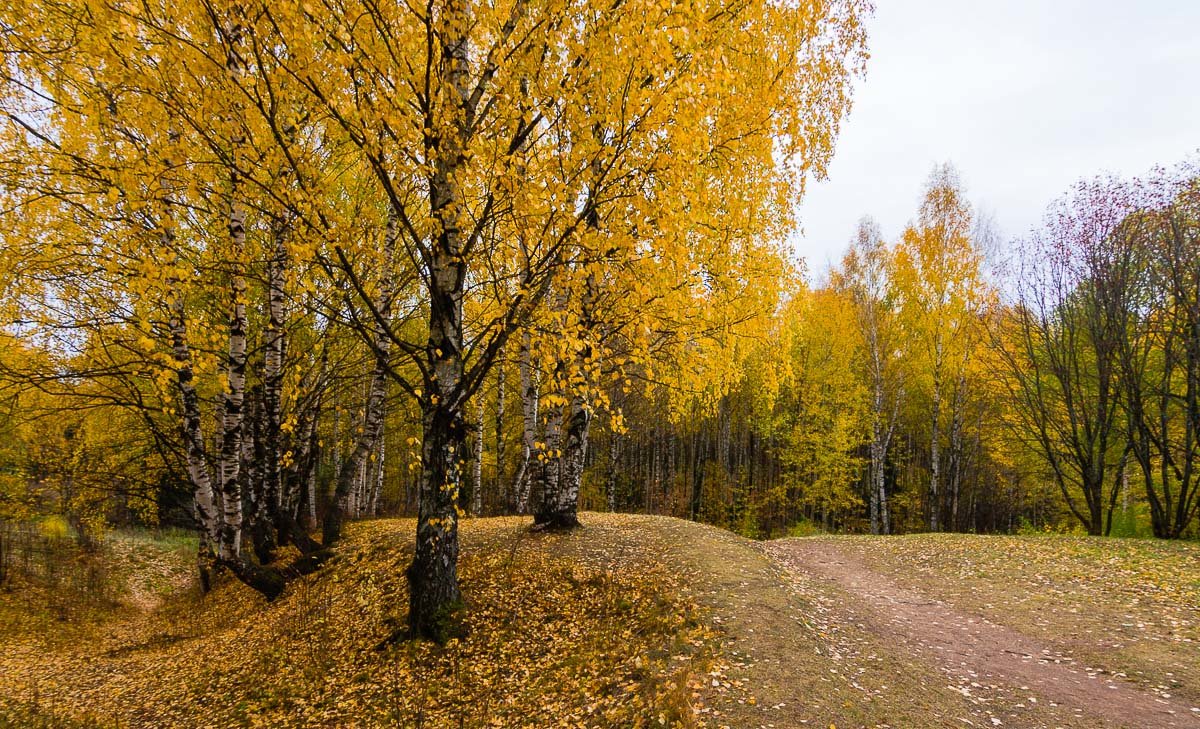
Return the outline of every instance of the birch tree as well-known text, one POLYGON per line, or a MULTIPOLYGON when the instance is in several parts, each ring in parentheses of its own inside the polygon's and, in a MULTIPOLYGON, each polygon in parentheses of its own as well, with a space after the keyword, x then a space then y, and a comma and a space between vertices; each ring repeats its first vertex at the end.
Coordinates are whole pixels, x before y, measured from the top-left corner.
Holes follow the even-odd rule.
POLYGON ((928 525, 931 532, 945 528, 946 484, 944 480, 943 441, 947 434, 946 414, 954 423, 960 409, 954 395, 969 361, 985 296, 980 268, 980 256, 972 241, 972 211, 964 198, 956 170, 946 165, 935 168, 928 182, 917 220, 906 229, 897 250, 896 274, 904 302, 905 317, 920 342, 920 357, 915 365, 930 402, 929 420, 930 438, 929 454, 928 525))
POLYGON ((897 424, 904 395, 903 371, 900 359, 904 350, 904 333, 898 313, 898 298, 893 280, 892 255, 873 220, 863 219, 839 270, 834 273, 833 286, 852 300, 857 326, 864 343, 864 367, 871 393, 871 435, 870 439, 869 496, 871 532, 877 534, 891 532, 885 477, 888 452, 897 424))
MULTIPOLYGON (((358 333, 391 388, 420 405, 422 425, 417 540, 409 575, 411 634, 443 639, 461 600, 457 580, 457 506, 468 437, 463 408, 477 394, 510 336, 533 323, 560 275, 568 286, 603 278, 609 270, 687 272, 695 260, 734 260, 755 238, 781 236, 808 174, 821 175, 863 57, 865 4, 854 0, 785 7, 762 2, 669 7, 641 0, 602 5, 514 0, 491 6, 448 0, 421 7, 342 0, 279 3, 96 5, 79 14, 62 5, 19 2, 4 9, 4 30, 16 53, 5 86, 30 105, 6 117, 21 130, 5 140, 46 162, 29 189, 24 230, 44 237, 67 217, 91 244, 75 254, 105 258, 139 284, 131 290, 141 309, 130 321, 148 335, 143 351, 183 394, 191 371, 202 430, 219 433, 211 484, 220 520, 213 545, 219 557, 239 556, 247 519, 274 508, 277 466, 292 448, 272 445, 296 424, 281 404, 301 401, 277 390, 280 374, 279 271, 310 311, 358 333), (243 460, 262 449, 268 454, 252 515, 240 513, 243 460), (168 337, 161 302, 175 289, 186 310, 168 337), (247 395, 262 386, 264 427, 247 428, 247 395), (255 373, 249 345, 259 325, 263 311, 264 371, 255 373), (169 223, 159 180, 175 178, 174 223, 169 223), (165 343, 183 337, 188 347, 165 357, 165 343), (226 336, 214 361, 216 320, 226 336), (51 182, 49 201, 36 193, 41 181, 51 182)), ((571 322, 561 388, 569 457, 568 496, 577 487, 596 388, 574 372, 600 356, 593 337, 571 322)), ((335 542, 351 476, 377 440, 376 407, 386 391, 377 372, 369 389, 364 425, 342 467, 325 531, 327 546, 335 542)), ((680 287, 701 302, 723 270, 715 264, 680 287)), ((646 280, 668 292, 677 284, 659 274, 646 280)))

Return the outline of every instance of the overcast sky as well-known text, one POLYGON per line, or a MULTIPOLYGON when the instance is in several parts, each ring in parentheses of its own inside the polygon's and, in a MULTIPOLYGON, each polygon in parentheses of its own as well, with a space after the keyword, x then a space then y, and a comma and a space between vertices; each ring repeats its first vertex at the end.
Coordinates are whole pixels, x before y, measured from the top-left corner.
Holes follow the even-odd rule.
POLYGON ((876 0, 877 10, 868 26, 870 53, 866 77, 857 84, 854 108, 843 127, 827 181, 812 183, 800 210, 802 231, 792 242, 815 276, 840 259, 861 215, 875 216, 889 241, 897 238, 918 207, 923 185, 933 165, 946 160, 956 165, 975 209, 991 214, 1005 239, 1022 234, 1039 221, 1045 207, 1079 178, 1105 172, 1136 176, 1157 164, 1171 165, 1200 150, 1200 0, 998 0, 876 0))

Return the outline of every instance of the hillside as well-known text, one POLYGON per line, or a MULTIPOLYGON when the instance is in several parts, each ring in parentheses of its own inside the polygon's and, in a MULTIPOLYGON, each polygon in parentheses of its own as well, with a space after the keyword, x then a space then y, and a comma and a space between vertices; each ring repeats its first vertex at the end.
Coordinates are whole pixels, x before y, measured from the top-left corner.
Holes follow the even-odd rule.
POLYGON ((1071 539, 926 536, 886 539, 822 537, 758 544, 710 527, 662 517, 585 514, 583 532, 533 535, 522 518, 476 519, 463 523, 462 577, 469 608, 462 636, 442 649, 427 643, 386 644, 405 611, 404 568, 412 549, 410 520, 379 520, 352 524, 336 559, 270 605, 238 583, 227 583, 203 600, 178 582, 187 571, 186 549, 118 539, 110 557, 130 566, 129 589, 113 607, 60 619, 8 594, 0 612, 0 724, 16 726, 406 726, 445 727, 544 726, 1100 726, 1198 726, 1197 644, 1200 549, 1144 542, 1091 542, 1071 539), (1053 654, 1051 659, 1004 661, 1029 645, 1053 654), (1117 633, 1127 637, 1120 649, 1103 648, 1117 633))

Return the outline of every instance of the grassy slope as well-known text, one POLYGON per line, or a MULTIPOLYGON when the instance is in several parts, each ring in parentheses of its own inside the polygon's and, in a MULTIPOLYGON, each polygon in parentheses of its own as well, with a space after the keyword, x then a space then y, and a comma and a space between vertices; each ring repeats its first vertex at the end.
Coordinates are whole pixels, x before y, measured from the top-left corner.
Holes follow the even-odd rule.
POLYGON ((764 552, 761 545, 716 528, 661 517, 627 517, 641 522, 660 540, 663 559, 694 578, 688 581, 689 592, 721 629, 721 667, 708 683, 704 713, 711 725, 738 727, 949 727, 978 726, 979 708, 948 684, 935 669, 910 656, 902 655, 858 623, 842 621, 847 596, 836 587, 783 572, 764 552))
MULTIPOLYGON (((781 572, 756 544, 713 528, 661 517, 586 514, 582 533, 532 535, 523 520, 507 518, 464 521, 461 572, 469 610, 464 638, 443 649, 422 643, 377 649, 405 613, 404 569, 411 549, 412 521, 384 520, 352 525, 339 559, 268 606, 239 584, 226 585, 200 603, 188 593, 147 614, 148 596, 169 589, 188 566, 179 545, 126 547, 124 563, 139 563, 125 607, 67 622, 37 613, 29 602, 0 595, 0 615, 10 627, 0 631, 0 725, 153 726, 625 726, 669 724, 716 726, 964 726, 976 708, 933 670, 845 619, 845 596, 832 586, 781 572)), ((959 600, 978 599, 980 610, 995 609, 1033 626, 1043 618, 1041 591, 1058 600, 1107 600, 1106 591, 1066 589, 1074 581, 1091 585, 1098 567, 1113 569, 1108 553, 1063 548, 1070 541, 932 536, 883 540, 847 539, 878 567, 959 600), (1012 574, 1028 563, 1047 563, 1039 579, 1013 585, 1012 574)), ((1136 565, 1148 562, 1162 592, 1159 601, 1193 632, 1196 556, 1189 547, 1118 543, 1130 552, 1122 566, 1133 585, 1145 585, 1136 565)), ((1081 613, 1080 631, 1096 625, 1081 613)))
POLYGON ((403 572, 411 553, 412 521, 386 520, 352 525, 338 558, 312 578, 292 584, 282 598, 269 606, 241 585, 228 583, 202 601, 180 598, 151 614, 140 613, 132 606, 115 609, 108 620, 85 619, 52 626, 39 618, 28 631, 8 630, 0 640, 0 724, 56 726, 68 720, 83 726, 550 726, 630 725, 651 716, 671 723, 692 720, 690 678, 707 672, 714 644, 695 607, 682 597, 682 584, 632 532, 602 530, 576 535, 531 535, 523 519, 493 519, 465 522, 460 570, 469 606, 463 637, 444 648, 425 643, 383 646, 407 610, 403 572), (584 555, 573 548, 586 540, 597 547, 584 555))

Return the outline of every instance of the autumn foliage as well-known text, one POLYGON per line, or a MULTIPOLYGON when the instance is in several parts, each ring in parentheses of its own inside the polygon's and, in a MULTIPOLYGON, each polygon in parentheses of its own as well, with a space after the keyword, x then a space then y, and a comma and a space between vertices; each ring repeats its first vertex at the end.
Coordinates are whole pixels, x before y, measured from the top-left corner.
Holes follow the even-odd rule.
MULTIPOLYGON (((560 713, 586 711, 616 725, 689 693, 683 662, 707 660, 709 647, 672 575, 649 569, 638 577, 606 563, 538 568, 553 540, 580 527, 580 510, 646 512, 712 523, 754 538, 825 532, 1059 531, 1189 538, 1200 526, 1200 177, 1192 164, 1133 180, 1086 180, 1050 208, 1043 226, 1014 241, 1000 241, 951 164, 935 166, 908 225, 888 238, 868 216, 853 231, 845 257, 828 271, 811 270, 786 247, 806 185, 824 176, 866 57, 868 1, 689 0, 521 0, 169 2, 13 0, 0 12, 0 526, 30 536, 60 530, 95 560, 109 527, 180 527, 196 535, 194 571, 201 590, 219 589, 200 615, 245 624, 241 649, 210 643, 213 664, 237 666, 236 696, 246 705, 336 723, 348 715, 336 697, 352 695, 367 715, 453 721, 467 703, 496 702, 497 717, 524 715, 502 701, 512 677, 489 673, 510 658, 538 680, 570 682, 560 713), (337 646, 334 688, 316 686, 270 639, 291 630, 324 641, 325 619, 361 628, 337 646), (460 560, 459 522, 466 514, 531 518, 504 522, 508 541, 460 560), (545 623, 545 642, 528 655, 497 657, 515 605, 545 623), (230 576, 286 607, 221 603, 230 576), (395 675, 359 675, 369 649, 403 657, 395 675), (525 528, 547 542, 528 554, 517 549, 525 528), (389 685, 416 682, 426 693, 397 694, 389 685), (312 594, 340 580, 347 594, 312 594), (414 521, 354 524, 379 515, 414 521), (256 688, 264 676, 289 688, 256 688)), ((11 543, 0 540, 0 583, 10 580, 11 543)), ((193 665, 209 689, 229 678, 193 665)))

